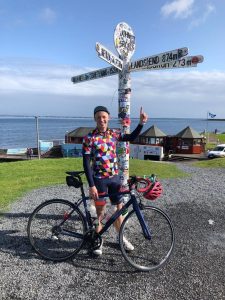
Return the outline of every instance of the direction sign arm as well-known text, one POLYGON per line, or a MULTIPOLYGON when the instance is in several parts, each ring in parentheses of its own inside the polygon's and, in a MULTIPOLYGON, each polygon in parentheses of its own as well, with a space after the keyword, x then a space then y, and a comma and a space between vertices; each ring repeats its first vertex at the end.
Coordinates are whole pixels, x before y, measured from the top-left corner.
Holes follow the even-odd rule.
POLYGON ((188 53, 188 48, 186 47, 182 47, 184 48, 181 48, 165 52, 147 57, 142 58, 132 62, 129 65, 129 70, 132 71, 136 71, 137 69, 141 69, 149 67, 155 65, 159 65, 165 63, 169 63, 173 61, 177 60, 187 55, 188 53))
POLYGON ((122 70, 123 66, 123 61, 109 50, 104 46, 97 42, 96 45, 96 50, 98 54, 98 56, 110 64, 114 66, 120 70, 122 70))
POLYGON ((107 67, 109 68, 104 68, 96 70, 91 72, 85 73, 75 76, 72 77, 71 80, 74 84, 79 83, 85 81, 93 80, 96 79, 105 77, 110 76, 117 74, 118 74, 119 70, 115 67, 107 67))
POLYGON ((163 69, 183 68, 194 67, 196 67, 198 64, 203 62, 204 58, 202 55, 197 55, 195 56, 189 56, 183 57, 178 60, 176 60, 169 62, 158 64, 154 64, 150 66, 145 67, 133 70, 131 71, 147 71, 163 69))

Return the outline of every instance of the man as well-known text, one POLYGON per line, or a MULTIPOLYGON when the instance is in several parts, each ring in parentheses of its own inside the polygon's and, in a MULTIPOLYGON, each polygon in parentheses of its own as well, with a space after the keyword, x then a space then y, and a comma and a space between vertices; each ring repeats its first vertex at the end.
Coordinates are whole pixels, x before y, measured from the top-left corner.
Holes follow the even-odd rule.
MULTIPOLYGON (((117 142, 122 141, 133 141, 140 133, 148 118, 147 114, 140 110, 140 122, 134 131, 130 134, 122 134, 120 130, 112 129, 108 129, 108 123, 110 119, 110 114, 107 108, 103 106, 97 106, 94 110, 94 118, 96 122, 96 128, 83 139, 83 165, 89 186, 89 192, 90 196, 95 202, 96 210, 98 218, 98 225, 96 228, 96 232, 100 232, 102 228, 101 221, 104 215, 105 206, 106 202, 104 198, 99 199, 99 195, 110 194, 116 193, 121 188, 120 179, 118 175, 118 163, 116 149, 117 142)), ((117 209, 118 210, 122 208, 122 197, 120 196, 110 195, 111 205, 116 205, 117 209)), ((123 220, 121 215, 114 223, 117 232, 118 233, 123 220)), ((133 245, 124 238, 123 240, 126 250, 131 251, 134 249, 133 245)), ((102 255, 102 245, 100 245, 99 249, 94 250, 94 254, 98 255, 102 255)))

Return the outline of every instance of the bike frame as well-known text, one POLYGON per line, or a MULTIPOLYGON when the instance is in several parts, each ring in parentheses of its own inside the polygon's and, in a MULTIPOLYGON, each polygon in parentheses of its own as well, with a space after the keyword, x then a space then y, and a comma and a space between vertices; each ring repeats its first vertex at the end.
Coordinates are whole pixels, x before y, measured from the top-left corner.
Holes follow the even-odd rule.
MULTIPOLYGON (((120 215, 121 215, 132 205, 135 212, 141 225, 145 238, 150 239, 151 239, 151 236, 150 231, 148 228, 147 224, 146 224, 142 213, 135 195, 131 192, 129 192, 129 193, 131 196, 130 200, 126 203, 125 203, 121 209, 115 212, 105 224, 104 226, 99 233, 101 235, 103 235, 108 229, 116 220, 120 215)), ((121 192, 117 194, 119 195, 123 195, 128 194, 127 192, 121 192)), ((108 196, 110 195, 105 195, 105 197, 108 196)))
MULTIPOLYGON (((132 191, 126 191, 115 193, 117 195, 125 195, 129 194, 131 196, 129 201, 123 205, 123 207, 119 210, 115 211, 115 212, 105 224, 104 226, 98 234, 103 235, 108 229, 117 219, 120 215, 122 215, 132 204, 133 208, 133 209, 136 214, 143 231, 145 238, 150 240, 151 239, 151 235, 150 230, 147 225, 145 221, 135 194, 134 190, 130 190, 132 191)), ((74 203, 75 206, 80 212, 83 216, 87 224, 87 226, 89 230, 93 228, 93 225, 90 212, 88 209, 87 201, 91 199, 90 198, 86 196, 84 191, 83 184, 80 188, 82 197, 74 203), (80 210, 79 205, 80 207, 81 203, 83 203, 84 209, 84 213, 80 210)), ((69 231, 64 229, 63 231, 65 235, 80 236, 80 234, 75 234, 69 231)), ((62 222, 60 225, 61 225, 72 215, 74 210, 72 210, 68 215, 62 222)), ((108 194, 103 195, 105 196, 101 196, 98 198, 103 198, 111 196, 108 194)), ((79 175, 78 177, 81 182, 81 179, 79 175)))
MULTIPOLYGON (((132 205, 135 212, 142 228, 145 238, 150 240, 151 238, 151 234, 149 229, 145 221, 136 197, 134 193, 134 191, 126 191, 122 192, 115 193, 118 195, 125 195, 130 194, 131 197, 129 201, 126 203, 124 205, 121 209, 116 211, 105 224, 104 226, 98 234, 103 235, 108 229, 117 219, 120 215, 121 215, 132 205)), ((85 195, 83 186, 81 186, 81 189, 82 199, 79 199, 75 204, 75 205, 78 209, 80 205, 83 202, 85 214, 85 218, 89 229, 91 229, 93 225, 92 222, 90 213, 88 209, 87 201, 91 199, 85 195)), ((100 197, 101 198, 109 197, 109 193, 105 195, 100 197)), ((69 215, 72 215, 72 211, 71 214, 69 215)))

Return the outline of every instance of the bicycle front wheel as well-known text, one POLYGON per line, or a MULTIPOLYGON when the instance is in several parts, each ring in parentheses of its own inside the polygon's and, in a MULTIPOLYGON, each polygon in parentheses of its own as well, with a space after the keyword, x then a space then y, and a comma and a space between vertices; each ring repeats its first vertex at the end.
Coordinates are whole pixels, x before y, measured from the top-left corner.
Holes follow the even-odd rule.
POLYGON ((28 237, 32 246, 36 252, 44 258, 55 261, 62 261, 70 258, 80 250, 84 242, 84 233, 86 230, 86 223, 84 218, 79 209, 75 207, 72 203, 66 200, 58 199, 53 199, 43 203, 36 208, 29 218, 27 229, 28 237))
POLYGON ((164 212, 158 208, 150 206, 146 206, 140 209, 151 237, 150 239, 145 237, 140 223, 138 218, 134 210, 130 212, 128 216, 124 220, 121 226, 120 233, 120 245, 122 253, 127 262, 137 269, 141 271, 150 271, 158 268, 162 266, 167 260, 171 254, 174 246, 175 237, 172 223, 168 215, 164 212), (126 251, 126 246, 123 241, 124 237, 134 246, 134 250, 130 252, 126 251))

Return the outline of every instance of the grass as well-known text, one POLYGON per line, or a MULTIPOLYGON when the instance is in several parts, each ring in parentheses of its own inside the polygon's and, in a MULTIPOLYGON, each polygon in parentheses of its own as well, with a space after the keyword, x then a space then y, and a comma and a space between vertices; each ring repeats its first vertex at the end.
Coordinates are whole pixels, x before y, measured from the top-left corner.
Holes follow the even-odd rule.
POLYGON ((218 134, 216 135, 218 140, 220 141, 218 142, 222 144, 225 143, 225 134, 218 134))
POLYGON ((130 167, 129 174, 132 175, 134 174, 140 176, 147 175, 151 175, 152 173, 156 174, 158 178, 174 178, 187 176, 187 174, 186 174, 177 168, 175 164, 171 164, 160 162, 155 162, 148 160, 143 160, 133 159, 131 160, 130 161, 130 167))
MULTIPOLYGON (((216 145, 215 143, 208 143, 206 144, 206 148, 207 150, 211 150, 218 144, 225 144, 225 134, 221 134, 223 133, 219 134, 209 133, 209 139, 214 139, 216 141, 216 145)), ((207 137, 207 134, 206 135, 207 137)))
MULTIPOLYGON (((61 159, 52 159, 32 160, 13 162, 7 162, 1 163, 0 174, 0 210, 5 210, 11 202, 16 200, 30 190, 46 186, 61 184, 65 183, 65 171, 82 170, 82 158, 63 158, 61 159)), ((183 172, 177 169, 175 165, 171 164, 148 161, 136 160, 130 160, 130 175, 140 175, 138 176, 156 174, 160 178, 173 178, 187 176, 183 172)))
POLYGON ((65 171, 74 170, 82 170, 82 164, 81 159, 46 159, 44 160, 33 160, 1 163, 0 174, 0 209, 4 208, 11 202, 15 200, 23 195, 28 191, 33 189, 51 185, 60 184, 65 183, 65 171))
POLYGON ((198 167, 207 168, 225 168, 225 158, 217 158, 213 159, 207 160, 195 162, 193 165, 198 167))

